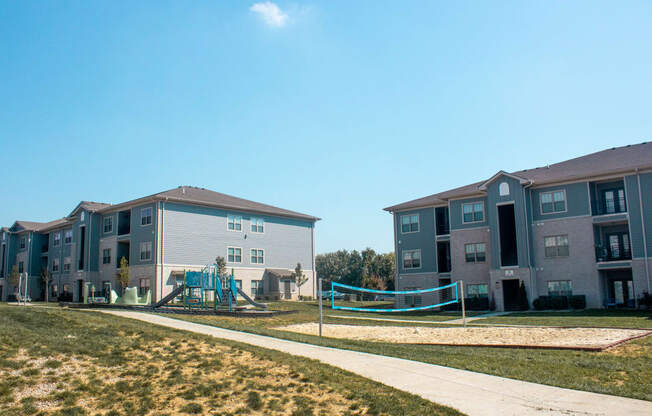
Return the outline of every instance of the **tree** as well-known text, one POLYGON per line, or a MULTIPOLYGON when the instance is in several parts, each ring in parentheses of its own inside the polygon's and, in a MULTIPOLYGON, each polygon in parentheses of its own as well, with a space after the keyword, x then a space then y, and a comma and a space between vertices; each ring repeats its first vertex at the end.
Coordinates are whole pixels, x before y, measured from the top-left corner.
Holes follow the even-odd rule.
POLYGON ((41 269, 41 278, 44 284, 45 288, 45 303, 49 302, 49 287, 51 279, 51 274, 47 267, 41 269))
POLYGON ((18 271, 18 266, 14 265, 12 268, 10 273, 8 277, 9 281, 9 283, 13 286, 18 286, 20 281, 20 275, 18 271))
POLYGON ((223 256, 217 256, 215 260, 215 263, 217 268, 218 276, 221 277, 225 275, 226 275, 226 262, 223 256))
POLYGON ((526 289, 523 281, 521 281, 520 284, 519 288, 518 297, 519 309, 522 310, 528 310, 529 308, 529 304, 526 289))
POLYGON ((123 256, 120 261, 120 267, 118 273, 118 279, 122 289, 123 294, 129 283, 129 277, 130 273, 129 264, 128 260, 123 256))
POLYGON ((298 289, 299 300, 301 300, 300 287, 308 281, 308 277, 304 275, 302 270, 301 263, 297 263, 293 276, 295 280, 296 285, 298 289))

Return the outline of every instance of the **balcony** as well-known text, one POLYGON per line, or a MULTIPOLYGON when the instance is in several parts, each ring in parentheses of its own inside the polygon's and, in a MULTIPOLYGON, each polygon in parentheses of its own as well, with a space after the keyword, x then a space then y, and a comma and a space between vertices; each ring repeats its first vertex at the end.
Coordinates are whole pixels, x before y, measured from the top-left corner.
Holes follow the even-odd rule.
POLYGON ((627 223, 594 225, 594 229, 596 257, 596 262, 601 263, 610 262, 627 261, 632 259, 631 242, 627 223))
POLYGON ((631 250, 629 246, 623 247, 615 246, 617 247, 608 247, 596 246, 596 261, 601 262, 622 261, 631 260, 632 258, 631 250))
POLYGON ((612 214, 623 213, 627 212, 625 199, 624 195, 619 197, 601 198, 597 200, 593 210, 593 215, 607 215, 612 214))
POLYGON ((590 183, 590 187, 592 210, 593 216, 609 215, 623 213, 627 212, 627 203, 625 194, 624 183, 621 179, 618 181, 604 182, 594 183, 590 183))

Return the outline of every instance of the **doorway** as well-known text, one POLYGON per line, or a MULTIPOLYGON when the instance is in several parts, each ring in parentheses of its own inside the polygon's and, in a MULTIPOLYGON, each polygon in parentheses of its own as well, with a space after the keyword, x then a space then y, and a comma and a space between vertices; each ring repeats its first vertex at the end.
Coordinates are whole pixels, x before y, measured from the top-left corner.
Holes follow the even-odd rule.
POLYGON ((503 291, 503 302, 505 311, 512 311, 519 310, 519 301, 518 297, 519 289, 519 279, 510 279, 502 281, 503 291))
POLYGON ((290 299, 291 297, 291 281, 287 280, 285 281, 283 281, 284 294, 284 298, 286 299, 290 299))
POLYGON ((83 294, 84 280, 80 279, 78 280, 77 281, 77 301, 78 303, 82 303, 83 301, 83 294))
POLYGON ((514 204, 498 205, 499 234, 500 242, 500 250, 501 266, 514 266, 518 265, 518 260, 516 234, 516 230, 514 204))
POLYGON ((450 244, 449 240, 444 242, 437 242, 437 265, 439 273, 444 273, 451 272, 451 265, 450 244))

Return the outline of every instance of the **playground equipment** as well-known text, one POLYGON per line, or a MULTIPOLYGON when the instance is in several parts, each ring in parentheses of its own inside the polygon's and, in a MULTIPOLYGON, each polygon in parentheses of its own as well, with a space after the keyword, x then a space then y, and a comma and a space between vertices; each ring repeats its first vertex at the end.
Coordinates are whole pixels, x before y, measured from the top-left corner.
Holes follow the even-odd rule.
POLYGON ((209 265, 200 271, 184 271, 184 278, 183 283, 169 294, 154 305, 155 308, 160 307, 168 303, 181 294, 183 301, 183 307, 188 310, 197 309, 206 310, 212 308, 215 310, 222 309, 226 309, 230 312, 234 311, 237 304, 238 293, 249 303, 256 307, 266 309, 266 305, 261 303, 256 302, 237 286, 232 270, 231 275, 224 275, 220 276, 216 265, 209 265))
POLYGON ((126 287, 122 296, 118 296, 116 292, 111 287, 110 283, 107 284, 104 291, 100 292, 96 291, 96 286, 92 283, 89 282, 84 285, 82 295, 84 305, 85 304, 112 304, 130 306, 145 306, 151 304, 151 292, 149 289, 144 296, 138 296, 138 287, 126 287))

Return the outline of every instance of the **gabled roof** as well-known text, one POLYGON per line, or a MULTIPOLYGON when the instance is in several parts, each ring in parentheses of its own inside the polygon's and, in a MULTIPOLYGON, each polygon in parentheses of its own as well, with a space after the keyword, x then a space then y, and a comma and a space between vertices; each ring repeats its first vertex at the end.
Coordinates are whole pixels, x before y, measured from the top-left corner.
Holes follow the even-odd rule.
POLYGON ((95 212, 110 206, 112 204, 89 201, 81 201, 73 210, 68 216, 69 217, 75 216, 81 209, 91 212, 95 212))
POLYGON ((38 232, 42 232, 56 227, 62 225, 69 223, 70 221, 65 218, 60 219, 44 223, 40 222, 24 221, 16 221, 8 231, 15 232, 29 231, 38 232))
POLYGON ((479 190, 485 191, 489 185, 502 176, 506 176, 516 180, 522 185, 530 183, 529 180, 522 177, 516 176, 518 175, 508 173, 502 170, 501 170, 495 174, 485 182, 478 186, 479 190))
POLYGON ((186 186, 180 186, 175 188, 145 197, 106 207, 99 211, 105 212, 126 206, 149 201, 169 201, 201 205, 220 208, 227 209, 278 216, 302 219, 313 221, 318 221, 320 218, 297 212, 232 196, 198 187, 186 186))
POLYGON ((630 145, 609 149, 539 168, 522 170, 510 173, 501 171, 487 180, 453 189, 388 207, 384 210, 392 212, 408 209, 419 208, 441 204, 445 204, 448 200, 483 195, 487 185, 501 175, 507 175, 535 186, 608 175, 633 172, 637 170, 652 168, 652 142, 645 142, 640 144, 630 145))

